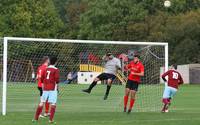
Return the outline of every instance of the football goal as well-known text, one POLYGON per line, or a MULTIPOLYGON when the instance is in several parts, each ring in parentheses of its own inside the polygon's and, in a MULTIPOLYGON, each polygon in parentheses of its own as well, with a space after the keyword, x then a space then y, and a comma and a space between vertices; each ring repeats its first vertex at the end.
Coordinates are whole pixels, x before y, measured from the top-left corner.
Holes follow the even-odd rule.
POLYGON ((168 68, 168 43, 158 42, 142 42, 120 41, 107 41, 85 40, 52 39, 34 38, 4 37, 1 43, 1 62, 0 66, 1 74, 0 72, 2 96, 2 115, 5 115, 10 112, 34 112, 34 110, 39 101, 39 93, 37 89, 37 80, 35 78, 38 66, 40 65, 41 61, 44 56, 58 56, 58 61, 57 66, 60 70, 60 93, 58 99, 58 112, 83 112, 94 111, 93 108, 97 112, 122 112, 123 106, 123 95, 128 73, 123 67, 133 59, 134 52, 137 51, 140 55, 140 59, 145 67, 145 75, 142 79, 141 86, 140 84, 135 106, 133 110, 136 112, 149 112, 160 111, 162 102, 161 104, 162 93, 164 85, 160 81, 160 71, 163 66, 166 71, 168 68), (105 87, 106 82, 103 81, 99 83, 93 92, 89 95, 82 93, 81 90, 88 86, 95 76, 104 71, 104 62, 102 58, 107 52, 111 52, 115 57, 120 59, 122 67, 122 70, 117 75, 117 77, 114 81, 108 100, 104 101, 103 96, 105 91, 105 87))

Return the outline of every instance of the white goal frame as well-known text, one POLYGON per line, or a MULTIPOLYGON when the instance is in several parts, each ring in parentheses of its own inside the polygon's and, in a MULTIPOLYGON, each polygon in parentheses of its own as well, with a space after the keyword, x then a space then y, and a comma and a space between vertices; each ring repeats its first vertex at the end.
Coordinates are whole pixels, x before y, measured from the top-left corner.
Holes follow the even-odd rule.
POLYGON ((45 42, 55 42, 76 43, 85 43, 102 44, 110 44, 133 45, 149 45, 164 46, 165 48, 165 71, 169 70, 168 69, 168 43, 162 42, 140 42, 122 41, 105 41, 87 40, 77 40, 59 39, 53 39, 35 38, 29 38, 11 37, 4 37, 3 42, 3 81, 2 98, 2 115, 4 116, 6 115, 6 111, 7 87, 7 65, 8 47, 8 41, 25 41, 30 42, 28 41, 45 42))

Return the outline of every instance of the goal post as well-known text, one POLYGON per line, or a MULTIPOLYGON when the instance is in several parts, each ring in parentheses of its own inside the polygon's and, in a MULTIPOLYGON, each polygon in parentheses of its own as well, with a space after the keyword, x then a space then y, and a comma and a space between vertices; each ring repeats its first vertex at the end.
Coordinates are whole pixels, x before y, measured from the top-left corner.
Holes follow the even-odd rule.
MULTIPOLYGON (((26 82, 23 76, 19 76, 13 80, 12 79, 8 81, 8 73, 14 72, 14 74, 19 75, 13 71, 8 70, 8 64, 15 59, 22 61, 30 60, 34 60, 38 67, 38 63, 42 56, 46 56, 46 55, 50 56, 51 54, 61 56, 59 57, 64 59, 59 63, 59 67, 63 68, 65 64, 65 61, 69 60, 73 61, 66 65, 72 69, 76 68, 76 72, 78 72, 79 65, 81 64, 81 58, 79 61, 78 59, 81 53, 84 52, 84 54, 92 52, 92 59, 93 64, 89 63, 87 65, 98 65, 94 60, 95 56, 101 57, 107 51, 113 52, 116 56, 122 53, 126 53, 128 55, 128 50, 139 50, 143 54, 142 59, 148 67, 147 75, 153 75, 146 77, 143 79, 147 84, 153 82, 159 82, 157 76, 158 78, 157 72, 160 67, 164 66, 166 72, 168 69, 168 43, 160 42, 142 42, 120 41, 108 41, 86 40, 79 40, 57 39, 31 38, 8 37, 4 37, 3 42, 3 74, 2 97, 2 115, 6 115, 7 110, 7 93, 9 93, 9 90, 7 90, 8 82, 26 82), (29 55, 20 49, 25 49, 27 47, 32 50, 25 50, 31 55, 29 55), (18 55, 17 50, 18 49, 22 51, 18 55), (37 52, 31 52, 37 49, 37 52), (39 54, 36 56, 30 54, 34 54, 39 54), (154 77, 153 74, 156 72, 156 75, 154 77), (12 52, 12 56, 8 55, 12 52), (74 67, 73 63, 77 63, 74 67), (52 47, 53 51, 50 51, 52 47), (156 71, 152 71, 155 69, 156 71), (62 50, 62 52, 59 51, 62 50)), ((25 70, 28 64, 25 63, 21 64, 10 63, 9 65, 14 65, 14 70, 18 70, 24 73, 24 72, 28 73, 30 71, 21 71, 21 70, 25 70), (20 65, 22 68, 17 69, 20 65)), ((64 68, 62 74, 66 74, 64 68)), ((63 76, 61 80, 64 80, 63 76)), ((154 84, 159 84, 157 83, 151 83, 154 84)), ((147 95, 143 95, 146 97, 147 95)), ((27 77, 26 80, 27 82, 27 77)), ((123 89, 125 88, 120 88, 123 89)))
POLYGON ((7 46, 8 42, 8 38, 4 37, 3 46, 3 82, 2 97, 2 115, 6 115, 6 104, 7 90, 7 52, 8 44, 7 46))

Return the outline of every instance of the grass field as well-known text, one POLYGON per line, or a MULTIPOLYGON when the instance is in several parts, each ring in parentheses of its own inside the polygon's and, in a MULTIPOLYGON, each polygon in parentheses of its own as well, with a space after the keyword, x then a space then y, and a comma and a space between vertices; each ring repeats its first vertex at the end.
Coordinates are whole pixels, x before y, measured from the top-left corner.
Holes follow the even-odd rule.
MULTIPOLYGON (((89 95, 79 91, 87 86, 83 85, 67 85, 69 86, 62 87, 59 98, 58 102, 57 111, 55 115, 55 120, 58 125, 121 125, 131 125, 129 124, 138 125, 200 125, 200 86, 194 85, 185 85, 180 88, 180 90, 174 99, 173 105, 171 107, 171 112, 164 114, 160 113, 161 106, 160 102, 161 96, 162 86, 141 86, 134 112, 129 115, 122 112, 123 106, 122 107, 123 102, 122 98, 124 89, 123 86, 113 86, 111 93, 107 101, 103 101, 103 96, 105 89, 105 85, 100 85, 94 89, 94 91, 89 95)), ((31 121, 35 112, 35 109, 38 102, 38 92, 35 88, 35 85, 16 85, 10 84, 8 87, 7 112, 7 116, 0 116, 0 125, 29 125, 33 124, 31 121)), ((44 118, 35 124, 42 125, 47 125, 48 121, 48 118, 44 118)))

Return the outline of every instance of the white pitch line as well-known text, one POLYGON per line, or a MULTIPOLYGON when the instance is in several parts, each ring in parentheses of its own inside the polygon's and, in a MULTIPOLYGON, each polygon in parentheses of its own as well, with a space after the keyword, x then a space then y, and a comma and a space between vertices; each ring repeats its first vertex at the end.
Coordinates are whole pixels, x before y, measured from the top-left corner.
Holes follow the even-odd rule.
MULTIPOLYGON (((133 121, 136 122, 155 122, 170 121, 187 121, 196 120, 200 121, 200 119, 194 118, 196 119, 192 118, 194 119, 166 119, 154 120, 146 119, 148 120, 144 119, 139 119, 141 120, 137 119, 135 119, 137 120, 133 119, 130 121, 118 121, 121 123, 132 123, 133 121)), ((109 121, 98 121, 100 123, 107 123, 110 122, 108 123, 117 122, 115 121, 117 120, 113 119, 109 121)), ((83 121, 81 122, 88 123, 96 123, 97 121, 93 121, 89 120, 91 121, 83 121)))

